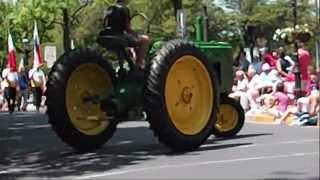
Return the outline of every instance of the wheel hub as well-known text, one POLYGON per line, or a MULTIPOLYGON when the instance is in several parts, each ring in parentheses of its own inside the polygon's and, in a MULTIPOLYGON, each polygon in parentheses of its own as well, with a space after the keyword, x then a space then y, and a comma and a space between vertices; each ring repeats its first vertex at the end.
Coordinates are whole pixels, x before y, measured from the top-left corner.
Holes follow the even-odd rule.
POLYGON ((182 91, 181 97, 182 95, 182 101, 186 104, 190 104, 192 100, 193 94, 192 89, 189 87, 185 87, 182 91))
POLYGON ((239 115, 238 114, 237 110, 233 107, 229 105, 225 104, 221 104, 223 105, 220 105, 220 114, 219 112, 217 123, 216 121, 216 126, 220 131, 225 132, 229 131, 235 128, 238 122, 239 115))

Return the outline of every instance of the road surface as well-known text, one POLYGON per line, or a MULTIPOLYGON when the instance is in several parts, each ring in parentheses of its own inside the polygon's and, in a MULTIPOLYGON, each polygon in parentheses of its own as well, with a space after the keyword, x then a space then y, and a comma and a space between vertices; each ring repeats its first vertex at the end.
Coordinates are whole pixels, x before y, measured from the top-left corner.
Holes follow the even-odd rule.
POLYGON ((183 154, 175 154, 166 149, 155 139, 146 122, 139 121, 120 124, 115 136, 100 150, 94 153, 80 155, 76 153, 57 138, 47 123, 47 119, 45 115, 33 113, 19 113, 11 116, 0 112, 0 179, 37 179, 50 178, 73 179, 197 179, 219 179, 223 178, 234 179, 258 179, 280 178, 319 179, 319 128, 277 126, 271 125, 251 124, 247 123, 239 135, 231 139, 219 139, 212 136, 198 151, 183 154))

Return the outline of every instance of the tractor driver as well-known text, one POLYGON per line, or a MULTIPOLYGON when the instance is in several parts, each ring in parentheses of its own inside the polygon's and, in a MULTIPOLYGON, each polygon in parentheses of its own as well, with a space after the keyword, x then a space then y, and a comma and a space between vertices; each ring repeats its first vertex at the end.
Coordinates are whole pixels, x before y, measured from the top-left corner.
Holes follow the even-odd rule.
POLYGON ((135 46, 135 51, 137 55, 136 62, 136 63, 138 70, 143 70, 145 67, 145 63, 144 59, 145 59, 147 54, 148 48, 151 42, 150 38, 146 35, 139 34, 136 32, 132 30, 131 24, 131 20, 129 8, 127 7, 128 3, 129 0, 116 0, 115 5, 109 8, 106 16, 105 25, 107 25, 107 27, 111 28, 113 33, 120 34, 131 42, 134 42, 135 46))

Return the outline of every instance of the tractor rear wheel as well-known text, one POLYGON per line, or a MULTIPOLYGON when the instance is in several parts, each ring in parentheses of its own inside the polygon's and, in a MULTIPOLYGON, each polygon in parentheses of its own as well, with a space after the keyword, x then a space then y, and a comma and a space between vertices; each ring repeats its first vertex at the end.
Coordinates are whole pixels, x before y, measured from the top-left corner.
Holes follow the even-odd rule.
POLYGON ((219 96, 217 83, 215 73, 209 64, 206 56, 198 49, 194 45, 184 41, 176 40, 170 42, 159 51, 158 54, 152 62, 146 84, 146 89, 145 104, 148 120, 152 129, 161 142, 175 151, 182 152, 196 150, 210 135, 216 119, 219 96))
POLYGON ((245 118, 245 114, 243 109, 239 102, 234 99, 233 99, 226 96, 221 98, 221 102, 220 104, 218 117, 213 129, 213 134, 218 137, 226 138, 234 136, 239 133, 239 132, 242 128, 244 124, 245 118))
POLYGON ((80 152, 85 152, 92 151, 100 147, 110 138, 111 138, 116 128, 116 122, 111 120, 112 118, 108 114, 101 110, 99 100, 88 100, 91 99, 106 99, 113 91, 115 77, 114 72, 110 64, 101 56, 95 52, 88 50, 80 50, 78 51, 74 51, 68 54, 64 55, 57 61, 49 75, 46 94, 47 98, 46 104, 48 108, 47 113, 49 118, 49 122, 56 133, 64 142, 80 152))

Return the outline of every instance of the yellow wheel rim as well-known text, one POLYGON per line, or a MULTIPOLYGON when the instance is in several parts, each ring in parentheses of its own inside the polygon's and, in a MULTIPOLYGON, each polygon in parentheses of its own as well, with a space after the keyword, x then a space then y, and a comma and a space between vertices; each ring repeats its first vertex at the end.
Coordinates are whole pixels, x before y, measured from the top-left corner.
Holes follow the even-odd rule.
POLYGON ((91 63, 87 63, 79 66, 71 75, 68 81, 66 91, 66 105, 68 114, 71 121, 75 128, 81 132, 87 135, 91 136, 98 135, 104 131, 110 125, 109 118, 105 112, 101 111, 100 104, 95 104, 91 102, 85 102, 82 98, 89 97, 98 96, 103 99, 108 97, 112 91, 113 87, 112 82, 110 76, 103 68, 96 64, 91 63))
POLYGON ((214 94, 212 86, 212 82, 209 73, 206 68, 200 60, 193 56, 187 55, 177 60, 173 65, 170 70, 167 76, 165 87, 165 97, 167 109, 170 117, 173 123, 178 130, 182 133, 186 135, 195 135, 199 133, 203 130, 210 120, 213 107, 214 98, 214 94))
POLYGON ((215 125, 217 129, 221 132, 227 132, 232 130, 236 127, 239 120, 239 115, 237 109, 236 109, 232 106, 228 104, 221 104, 220 107, 220 112, 219 112, 217 121, 215 125))

